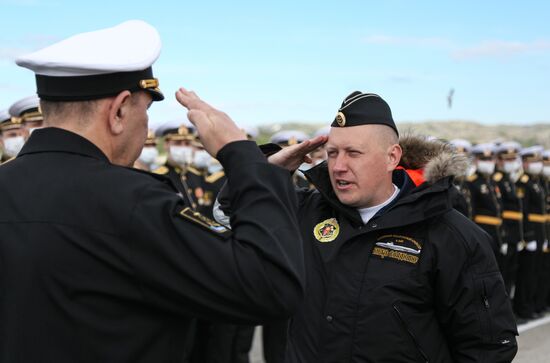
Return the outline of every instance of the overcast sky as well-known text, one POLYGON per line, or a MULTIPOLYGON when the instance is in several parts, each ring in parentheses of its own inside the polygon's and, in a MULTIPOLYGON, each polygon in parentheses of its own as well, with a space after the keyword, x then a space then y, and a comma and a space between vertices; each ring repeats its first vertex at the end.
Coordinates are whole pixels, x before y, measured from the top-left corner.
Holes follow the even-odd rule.
POLYGON ((129 19, 142 19, 157 27, 163 42, 163 51, 153 69, 167 98, 150 109, 151 123, 158 124, 170 119, 185 118, 185 111, 175 103, 173 92, 181 85, 194 90, 207 101, 226 112, 242 125, 258 125, 266 123, 292 121, 331 122, 343 98, 354 90, 377 93, 390 103, 396 122, 459 119, 490 123, 508 123, 525 124, 550 121, 550 1, 407 1, 403 0, 355 1, 142 1, 76 1, 0 0, 2 31, 0 35, 0 108, 7 108, 14 102, 35 92, 34 77, 30 71, 16 66, 13 60, 19 55, 41 48, 76 33, 110 27, 129 19), (448 108, 447 97, 451 88, 455 89, 452 108, 448 108))

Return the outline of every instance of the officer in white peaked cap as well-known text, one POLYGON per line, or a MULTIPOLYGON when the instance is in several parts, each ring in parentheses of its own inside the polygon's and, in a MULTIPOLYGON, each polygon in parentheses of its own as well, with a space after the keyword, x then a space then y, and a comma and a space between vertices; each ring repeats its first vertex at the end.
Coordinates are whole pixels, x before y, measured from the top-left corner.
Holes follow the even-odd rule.
POLYGON ((295 217, 297 210, 296 200, 288 172, 269 164, 255 143, 247 141, 243 133, 228 116, 206 104, 194 93, 181 88, 176 93, 177 100, 189 110, 189 116, 201 135, 206 150, 217 157, 227 171, 233 193, 229 196, 234 213, 231 231, 194 210, 166 177, 131 168, 141 151, 148 134, 148 109, 152 102, 164 99, 151 66, 160 54, 160 37, 155 28, 142 21, 129 21, 111 28, 76 35, 31 54, 20 57, 16 62, 34 72, 46 128, 34 131, 16 158, 0 167, 0 192, 4 197, 0 206, 0 292, 0 360, 7 362, 185 362, 185 340, 190 335, 194 316, 250 324, 266 320, 284 320, 293 315, 303 295, 303 262, 301 242, 295 217))

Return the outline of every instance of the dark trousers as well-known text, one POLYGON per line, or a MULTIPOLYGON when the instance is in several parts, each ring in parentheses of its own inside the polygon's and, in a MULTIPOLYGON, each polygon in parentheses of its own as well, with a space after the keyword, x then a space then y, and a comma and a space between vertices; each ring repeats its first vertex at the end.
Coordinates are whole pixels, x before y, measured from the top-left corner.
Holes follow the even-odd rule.
POLYGON ((535 311, 539 313, 543 312, 547 306, 547 301, 550 290, 550 254, 546 252, 542 251, 542 242, 540 251, 537 251, 537 283, 535 299, 535 311))
POLYGON ((501 261, 500 265, 499 265, 504 282, 506 291, 510 297, 511 295, 512 286, 516 283, 516 279, 518 267, 518 260, 517 243, 508 243, 508 247, 506 255, 501 255, 500 259, 501 261))
POLYGON ((524 250, 518 253, 518 269, 516 277, 516 286, 514 300, 514 308, 515 312, 519 317, 526 318, 532 318, 535 308, 535 296, 537 284, 536 268, 537 254, 535 251, 531 252, 524 249, 524 250))

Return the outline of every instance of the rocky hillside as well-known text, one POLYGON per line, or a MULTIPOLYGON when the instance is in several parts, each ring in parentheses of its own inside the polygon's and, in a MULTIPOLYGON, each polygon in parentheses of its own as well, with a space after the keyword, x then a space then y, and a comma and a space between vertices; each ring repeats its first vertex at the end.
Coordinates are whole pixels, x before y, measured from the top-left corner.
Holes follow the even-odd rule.
MULTIPOLYGON (((515 140, 526 146, 538 144, 545 146, 545 148, 550 148, 550 122, 537 124, 523 125, 514 124, 512 125, 489 125, 466 121, 429 121, 425 122, 405 123, 396 123, 401 134, 411 133, 428 135, 447 140, 458 138, 463 138, 475 143, 485 142, 499 140, 515 140)), ((298 129, 310 134, 325 124, 318 124, 294 122, 289 123, 271 124, 260 127, 260 133, 259 142, 267 142, 271 134, 282 129, 298 129)))

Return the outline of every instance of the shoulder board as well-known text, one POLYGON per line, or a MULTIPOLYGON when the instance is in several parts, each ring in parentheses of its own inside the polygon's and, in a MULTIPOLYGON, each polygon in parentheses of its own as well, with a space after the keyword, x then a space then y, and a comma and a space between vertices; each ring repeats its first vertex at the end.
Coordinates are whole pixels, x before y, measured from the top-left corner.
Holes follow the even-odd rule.
POLYGON ((188 166, 187 169, 187 171, 192 173, 196 175, 201 175, 202 173, 198 170, 197 169, 190 166, 188 166))
POLYGON ((521 176, 520 181, 520 182, 524 183, 527 183, 529 180, 529 175, 525 174, 521 176))
POLYGON ((468 182, 472 182, 476 180, 478 177, 478 175, 477 174, 473 174, 469 176, 468 175, 467 180, 468 182))
POLYGON ((501 172, 496 172, 493 176, 493 180, 497 182, 500 182, 501 181, 503 177, 503 173, 501 172))
POLYGON ((219 171, 213 174, 212 174, 205 178, 205 181, 209 183, 213 183, 225 176, 225 172, 223 171, 219 171))
POLYGON ((1 163, 0 165, 3 165, 8 163, 14 160, 15 158, 16 157, 12 157, 8 159, 1 163))
POLYGON ((216 222, 196 211, 186 206, 179 214, 185 219, 190 221, 203 227, 214 233, 219 234, 226 234, 230 232, 230 230, 224 226, 216 222))
POLYGON ((163 175, 168 173, 169 171, 168 167, 164 166, 161 166, 156 169, 152 171, 153 173, 163 175))

